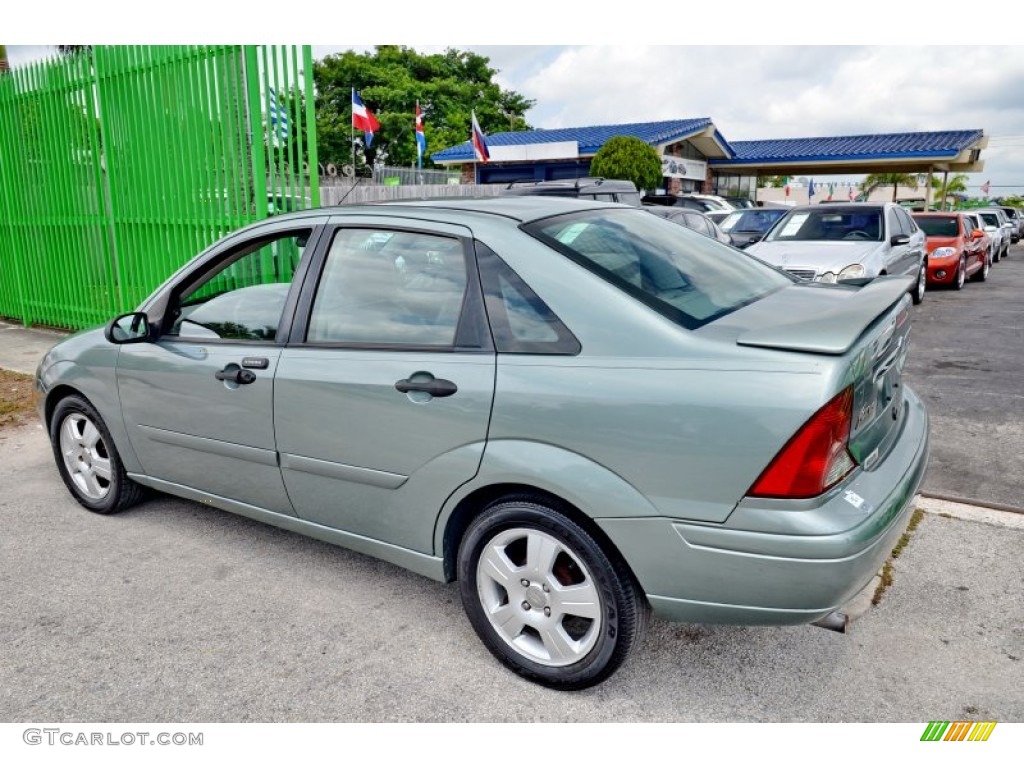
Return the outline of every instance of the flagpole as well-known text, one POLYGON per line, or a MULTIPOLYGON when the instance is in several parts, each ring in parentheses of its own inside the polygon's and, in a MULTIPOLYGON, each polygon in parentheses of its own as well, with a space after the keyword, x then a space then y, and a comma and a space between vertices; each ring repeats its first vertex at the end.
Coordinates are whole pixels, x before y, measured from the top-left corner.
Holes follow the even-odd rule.
MULTIPOLYGON (((357 177, 354 140, 354 113, 350 123, 350 142, 352 162, 353 184, 354 184, 357 177)), ((350 102, 350 109, 354 109, 355 97, 354 87, 351 88, 352 92, 350 102)))

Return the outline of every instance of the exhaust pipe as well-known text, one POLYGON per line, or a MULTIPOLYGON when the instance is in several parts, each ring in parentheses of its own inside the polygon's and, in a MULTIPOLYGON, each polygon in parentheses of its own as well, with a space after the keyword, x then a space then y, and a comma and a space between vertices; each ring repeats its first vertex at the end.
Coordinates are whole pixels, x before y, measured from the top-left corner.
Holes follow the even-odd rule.
POLYGON ((844 634, 847 632, 849 625, 849 618, 846 614, 839 611, 833 611, 824 617, 812 623, 812 625, 820 627, 844 634))

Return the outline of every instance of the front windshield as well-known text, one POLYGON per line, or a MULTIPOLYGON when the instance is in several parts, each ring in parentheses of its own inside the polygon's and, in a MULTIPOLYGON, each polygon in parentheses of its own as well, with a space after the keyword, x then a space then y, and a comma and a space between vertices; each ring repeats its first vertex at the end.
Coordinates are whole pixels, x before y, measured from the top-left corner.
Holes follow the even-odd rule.
POLYGON ((721 229, 726 233, 737 232, 746 232, 762 234, 768 231, 774 223, 780 219, 787 212, 783 210, 769 210, 741 209, 733 212, 720 222, 721 229))
POLYGON ((797 210, 788 212, 786 216, 772 231, 767 237, 767 241, 880 241, 884 238, 880 211, 876 209, 861 210, 847 209, 839 210, 826 206, 821 210, 797 210))
POLYGON ((916 217, 915 215, 914 220, 927 236, 948 237, 957 237, 959 234, 959 228, 957 218, 952 216, 944 217, 916 217))
POLYGON ((525 231, 684 327, 696 328, 793 283, 793 279, 744 253, 642 210, 598 209, 544 219, 524 226, 525 231))

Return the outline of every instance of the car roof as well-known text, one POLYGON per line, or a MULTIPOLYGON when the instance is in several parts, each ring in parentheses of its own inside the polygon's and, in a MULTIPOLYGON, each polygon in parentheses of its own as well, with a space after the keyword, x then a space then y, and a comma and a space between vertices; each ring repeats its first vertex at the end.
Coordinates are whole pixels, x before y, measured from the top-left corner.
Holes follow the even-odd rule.
POLYGON ((483 215, 502 217, 521 222, 527 222, 582 210, 612 209, 635 210, 636 206, 573 197, 514 195, 476 198, 459 197, 428 199, 413 199, 354 204, 295 211, 273 217, 275 221, 283 222, 316 216, 355 215, 382 215, 409 216, 417 218, 430 218, 433 212, 442 212, 471 218, 483 215))
POLYGON ((819 210, 826 211, 830 213, 837 213, 845 211, 850 211, 859 212, 871 209, 879 210, 889 207, 895 207, 894 203, 874 202, 848 202, 846 203, 830 204, 824 207, 820 204, 801 205, 790 208, 791 211, 814 211, 819 210))

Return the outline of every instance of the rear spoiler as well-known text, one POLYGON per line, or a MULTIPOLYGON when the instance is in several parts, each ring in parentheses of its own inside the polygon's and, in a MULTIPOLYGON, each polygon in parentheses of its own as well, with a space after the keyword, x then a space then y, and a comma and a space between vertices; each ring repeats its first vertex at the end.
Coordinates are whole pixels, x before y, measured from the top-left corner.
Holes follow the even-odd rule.
POLYGON ((747 331, 737 339, 737 345, 759 347, 833 355, 842 355, 850 349, 868 326, 907 295, 914 283, 914 278, 907 276, 880 276, 865 285, 838 306, 816 317, 812 322, 788 323, 747 331))

